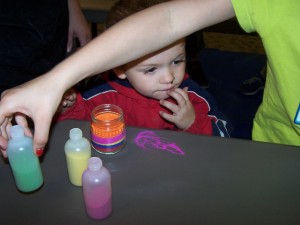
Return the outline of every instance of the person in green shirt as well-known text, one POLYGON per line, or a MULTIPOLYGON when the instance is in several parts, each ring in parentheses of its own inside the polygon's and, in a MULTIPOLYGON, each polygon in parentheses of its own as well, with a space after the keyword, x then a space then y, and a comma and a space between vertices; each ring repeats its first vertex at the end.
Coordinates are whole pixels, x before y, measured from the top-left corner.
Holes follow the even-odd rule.
POLYGON ((0 104, 0 123, 1 127, 0 146, 3 153, 7 145, 7 131, 14 115, 18 123, 26 127, 26 116, 32 117, 35 127, 34 141, 36 150, 44 147, 47 141, 51 121, 54 114, 61 101, 64 92, 73 85, 85 78, 131 61, 165 46, 196 31, 236 16, 242 28, 248 32, 257 32, 262 39, 268 60, 267 65, 267 73, 263 101, 255 116, 253 130, 253 140, 300 146, 300 87, 300 65, 299 61, 300 55, 300 0, 294 0, 282 1, 278 0, 174 0, 151 7, 127 18, 118 23, 100 35, 79 51, 59 64, 49 72, 21 86, 5 92, 2 96, 0 104))
POLYGON ((265 0, 261 1, 249 0, 244 1, 238 0, 233 0, 232 3, 238 20, 243 29, 247 32, 252 32, 256 31, 261 37, 267 56, 267 72, 263 100, 255 116, 253 126, 252 139, 258 141, 270 142, 295 145, 300 145, 300 132, 299 119, 296 114, 299 114, 300 92, 298 85, 300 81, 300 65, 298 61, 298 57, 300 53, 300 30, 299 21, 300 17, 297 12, 300 10, 300 2, 295 0, 288 1, 281 5, 279 0, 265 0))

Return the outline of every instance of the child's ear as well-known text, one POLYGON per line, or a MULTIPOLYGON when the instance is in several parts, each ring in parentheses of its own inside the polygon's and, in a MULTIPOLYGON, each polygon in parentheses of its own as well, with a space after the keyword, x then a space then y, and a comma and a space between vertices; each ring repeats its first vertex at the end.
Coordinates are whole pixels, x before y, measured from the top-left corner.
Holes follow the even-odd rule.
POLYGON ((122 67, 118 67, 112 70, 114 71, 114 72, 119 79, 126 79, 126 75, 124 69, 122 67))

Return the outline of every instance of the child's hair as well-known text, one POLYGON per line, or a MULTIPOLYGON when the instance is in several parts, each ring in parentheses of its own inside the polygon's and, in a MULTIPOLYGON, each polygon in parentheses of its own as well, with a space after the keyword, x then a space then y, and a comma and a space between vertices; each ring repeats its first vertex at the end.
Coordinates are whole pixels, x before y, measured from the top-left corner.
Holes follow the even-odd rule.
POLYGON ((107 16, 105 25, 107 29, 123 19, 133 14, 143 10, 154 5, 165 2, 169 1, 171 0, 119 0, 119 1, 115 3, 113 7, 110 10, 107 16))

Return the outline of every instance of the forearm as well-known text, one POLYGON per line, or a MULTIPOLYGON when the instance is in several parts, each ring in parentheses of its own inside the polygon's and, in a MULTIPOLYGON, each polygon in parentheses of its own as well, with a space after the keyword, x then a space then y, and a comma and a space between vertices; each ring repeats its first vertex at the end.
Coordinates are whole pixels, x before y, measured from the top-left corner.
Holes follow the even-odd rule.
POLYGON ((58 77, 65 90, 84 78, 107 70, 130 61, 161 48, 195 31, 230 18, 234 15, 231 3, 231 0, 177 0, 155 6, 134 15, 122 21, 100 35, 79 51, 54 68, 49 74, 58 77))
POLYGON ((70 14, 81 14, 82 12, 81 13, 81 9, 80 5, 79 0, 68 0, 69 15, 70 14))

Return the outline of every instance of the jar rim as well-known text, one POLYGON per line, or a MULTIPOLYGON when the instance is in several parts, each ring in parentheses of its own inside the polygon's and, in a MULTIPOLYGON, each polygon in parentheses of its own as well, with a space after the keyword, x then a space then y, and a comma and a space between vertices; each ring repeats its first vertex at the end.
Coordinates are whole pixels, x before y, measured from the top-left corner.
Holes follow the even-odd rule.
POLYGON ((119 106, 112 104, 103 104, 96 106, 92 111, 92 121, 96 123, 113 123, 114 121, 117 122, 121 120, 123 120, 123 111, 119 106), (108 120, 100 120, 96 119, 96 117, 97 115, 106 113, 109 112, 114 113, 119 115, 117 118, 108 120), (104 112, 97 113, 97 111, 102 111, 104 112))

